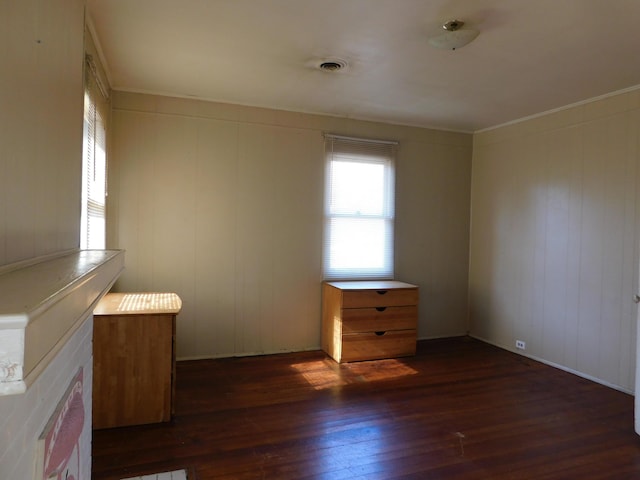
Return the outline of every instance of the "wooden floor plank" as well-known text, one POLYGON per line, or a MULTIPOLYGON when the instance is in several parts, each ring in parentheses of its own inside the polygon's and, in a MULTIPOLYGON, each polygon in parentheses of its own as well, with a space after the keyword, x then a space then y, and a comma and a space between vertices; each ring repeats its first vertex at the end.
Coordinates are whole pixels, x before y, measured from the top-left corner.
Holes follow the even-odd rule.
POLYGON ((420 341, 416 357, 338 365, 320 351, 267 356, 178 362, 176 415, 171 423, 95 431, 93 438, 93 480, 110 480, 184 468, 190 470, 189 480, 232 479, 408 480, 413 479, 607 479, 640 478, 640 439, 633 431, 633 397, 587 380, 469 338, 420 341))

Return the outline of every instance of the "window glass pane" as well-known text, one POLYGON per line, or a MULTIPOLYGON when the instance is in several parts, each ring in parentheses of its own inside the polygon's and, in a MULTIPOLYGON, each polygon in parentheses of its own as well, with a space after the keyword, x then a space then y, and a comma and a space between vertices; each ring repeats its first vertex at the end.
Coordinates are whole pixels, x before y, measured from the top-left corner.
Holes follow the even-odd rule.
POLYGON ((330 269, 375 269, 379 270, 384 268, 387 260, 384 254, 387 234, 385 221, 380 219, 356 218, 333 218, 330 225, 330 269))
POLYGON ((332 214, 379 215, 384 215, 384 196, 385 192, 384 181, 385 168, 383 164, 357 162, 333 161, 331 165, 331 189, 330 210, 332 214))

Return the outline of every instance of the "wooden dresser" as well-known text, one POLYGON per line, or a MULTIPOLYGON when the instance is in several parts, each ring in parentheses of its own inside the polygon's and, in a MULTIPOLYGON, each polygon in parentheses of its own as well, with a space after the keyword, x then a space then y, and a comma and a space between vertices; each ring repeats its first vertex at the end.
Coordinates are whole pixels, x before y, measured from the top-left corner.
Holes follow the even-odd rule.
POLYGON ((325 352, 338 362, 345 362, 389 358, 414 355, 416 348, 419 292, 418 286, 398 281, 357 281, 353 282, 323 282, 322 303, 322 347, 325 352))
POLYGON ((170 421, 174 408, 175 376, 175 342, 176 316, 181 309, 181 300, 175 293, 108 293, 99 303, 94 311, 93 362, 93 428, 96 429, 170 421))

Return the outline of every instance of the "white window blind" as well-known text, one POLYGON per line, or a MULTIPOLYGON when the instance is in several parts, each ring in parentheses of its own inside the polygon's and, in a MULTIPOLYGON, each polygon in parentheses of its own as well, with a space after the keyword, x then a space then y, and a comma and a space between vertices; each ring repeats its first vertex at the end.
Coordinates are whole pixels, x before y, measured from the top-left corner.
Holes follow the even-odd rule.
POLYGON ((325 136, 326 162, 325 211, 323 261, 324 279, 329 280, 392 279, 394 275, 393 255, 394 229, 394 166, 396 143, 357 139, 330 135, 325 136))
POLYGON ((83 153, 81 230, 80 245, 81 249, 105 249, 106 211, 106 129, 108 110, 108 92, 100 78, 95 64, 91 55, 86 55, 85 74, 83 153))

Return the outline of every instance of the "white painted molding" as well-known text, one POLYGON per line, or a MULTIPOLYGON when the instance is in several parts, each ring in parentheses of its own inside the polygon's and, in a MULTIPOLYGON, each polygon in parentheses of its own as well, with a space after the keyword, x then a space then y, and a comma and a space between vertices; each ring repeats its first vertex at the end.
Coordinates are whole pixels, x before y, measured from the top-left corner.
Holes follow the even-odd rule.
POLYGON ((111 287, 124 268, 124 250, 80 250, 47 257, 39 261, 22 264, 17 268, 5 268, 0 273, 0 395, 24 393, 78 328, 91 314, 96 304, 111 287))
POLYGON ((509 121, 504 123, 474 131, 473 134, 477 134, 486 132, 517 124, 542 117, 585 105, 612 97, 640 90, 640 85, 636 85, 611 92, 598 96, 582 100, 556 108, 537 113, 509 121))

